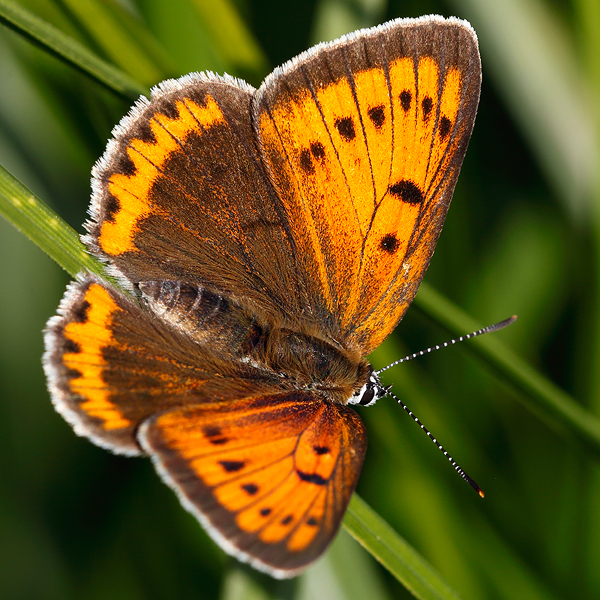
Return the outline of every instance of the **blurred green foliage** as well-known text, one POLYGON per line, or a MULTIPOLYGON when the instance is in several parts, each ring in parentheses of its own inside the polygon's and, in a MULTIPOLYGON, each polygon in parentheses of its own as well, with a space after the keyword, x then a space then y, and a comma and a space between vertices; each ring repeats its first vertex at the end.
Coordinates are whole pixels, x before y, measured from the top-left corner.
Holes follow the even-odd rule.
MULTIPOLYGON (((600 2, 587 0, 327 0, 283 3, 275 0, 61 0, 20 0, 19 4, 145 86, 194 70, 227 71, 257 85, 270 69, 317 42, 394 17, 436 13, 470 19, 479 35, 485 76, 475 130, 447 221, 426 280, 480 322, 489 323, 518 313, 518 323, 495 335, 596 415, 600 417, 600 203, 598 125, 600 114, 600 2)), ((404 598, 410 595, 343 531, 325 558, 296 581, 280 583, 252 574, 221 553, 160 480, 147 460, 116 457, 77 437, 51 407, 40 364, 43 325, 54 312, 69 278, 59 267, 7 222, 0 223, 0 599, 311 598, 404 598)), ((426 558, 464 599, 594 599, 600 597, 600 478, 597 456, 570 433, 561 420, 542 413, 474 356, 467 344, 397 367, 385 379, 486 492, 483 502, 464 484, 413 422, 389 399, 360 412, 368 427, 370 447, 358 490, 362 497, 426 558)), ((0 31, 0 162, 79 231, 87 213, 90 169, 130 102, 4 27, 0 31)), ((371 358, 376 368, 449 336, 415 305, 395 333, 371 358)))

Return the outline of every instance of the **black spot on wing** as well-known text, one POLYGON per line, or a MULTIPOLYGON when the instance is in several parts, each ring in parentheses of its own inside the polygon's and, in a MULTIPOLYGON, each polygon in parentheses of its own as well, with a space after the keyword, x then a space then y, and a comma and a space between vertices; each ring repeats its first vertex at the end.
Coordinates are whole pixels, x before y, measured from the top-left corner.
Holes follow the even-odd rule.
POLYGON ((314 158, 320 161, 325 158, 325 150, 323 144, 320 142, 312 142, 310 146, 311 152, 314 158))
POLYGON ((452 125, 451 121, 446 116, 442 116, 440 120, 439 131, 440 137, 445 140, 449 134, 451 129, 452 125))
POLYGON ((314 167, 312 161, 311 152, 305 147, 300 153, 300 165, 302 169, 305 173, 312 174, 314 173, 314 167))
POLYGON ((223 468, 227 472, 231 473, 232 472, 236 472, 242 469, 245 465, 245 461, 219 461, 219 463, 223 468))
POLYGON ((378 106, 372 107, 368 109, 368 115, 370 119, 376 128, 379 129, 382 127, 385 121, 385 113, 383 104, 378 106))
POLYGON ((426 122, 429 118, 433 107, 433 101, 431 97, 427 96, 422 100, 421 106, 422 104, 422 110, 423 118, 426 122))
POLYGON ((202 428, 203 435, 208 438, 210 443, 214 445, 220 445, 224 444, 228 442, 228 438, 222 435, 221 429, 217 426, 208 425, 202 428))
POLYGON ((150 125, 150 121, 140 120, 137 124, 132 134, 130 139, 138 139, 146 143, 151 144, 155 144, 157 141, 153 130, 150 125))
POLYGON ((303 171, 308 174, 313 174, 315 171, 315 166, 313 160, 313 158, 320 162, 325 158, 325 150, 323 144, 317 141, 310 144, 310 149, 304 148, 300 153, 300 165, 303 171))
POLYGON ((241 486, 244 491, 249 495, 255 495, 258 491, 258 486, 254 484, 250 483, 249 484, 245 484, 241 486))
POLYGON ((353 121, 351 117, 337 118, 334 124, 340 135, 344 140, 348 142, 353 140, 356 136, 355 128, 353 121))
POLYGON ((318 485, 323 485, 327 484, 328 480, 315 473, 311 474, 310 473, 306 473, 297 469, 296 471, 300 479, 304 481, 318 485))
POLYGON ((381 249, 390 254, 394 254, 397 249, 399 245, 398 239, 395 235, 390 233, 385 235, 381 240, 380 245, 381 249))
POLYGON ((65 379, 70 380, 79 378, 83 376, 82 372, 76 369, 70 368, 64 368, 64 371, 62 371, 61 376, 64 376, 65 379))
POLYGON ((170 101, 168 102, 164 102, 164 104, 161 104, 157 112, 159 112, 167 117, 172 120, 180 118, 180 114, 178 106, 175 102, 170 101))
POLYGON ((409 180, 402 180, 389 186, 389 191, 390 193, 404 202, 414 205, 422 203, 424 199, 423 194, 416 184, 409 180))
POLYGON ((114 157, 114 161, 111 166, 110 172, 104 174, 105 181, 108 181, 112 173, 117 173, 132 177, 137 173, 137 169, 133 161, 127 153, 122 150, 118 155, 114 157))
POLYGON ((90 304, 87 300, 83 300, 79 305, 74 307, 71 314, 72 316, 71 321, 79 323, 86 323, 88 316, 88 312, 90 308, 90 304))
POLYGON ((400 100, 402 108, 406 113, 410 108, 412 100, 412 93, 408 90, 403 90, 400 94, 400 100))
POLYGON ((65 338, 63 345, 63 352, 66 353, 72 353, 76 354, 81 352, 81 348, 79 344, 76 342, 68 338, 65 338))
POLYGON ((222 437, 218 438, 212 438, 209 440, 211 444, 216 445, 221 445, 226 444, 229 440, 229 439, 225 437, 222 437))
POLYGON ((103 216, 104 220, 111 222, 115 222, 115 216, 119 211, 121 207, 119 200, 112 194, 108 194, 105 199, 103 205, 103 216))

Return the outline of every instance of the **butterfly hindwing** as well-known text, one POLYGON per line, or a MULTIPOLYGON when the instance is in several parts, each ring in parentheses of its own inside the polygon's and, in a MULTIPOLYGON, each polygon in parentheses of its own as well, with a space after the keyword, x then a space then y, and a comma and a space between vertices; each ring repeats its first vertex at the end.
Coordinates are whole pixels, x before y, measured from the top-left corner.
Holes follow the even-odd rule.
POLYGON ((178 300, 169 313, 159 318, 137 302, 93 277, 71 284, 59 308, 59 315, 49 321, 46 336, 45 368, 56 408, 76 430, 98 444, 120 453, 133 454, 140 453, 134 432, 142 420, 168 407, 241 397, 251 390, 273 390, 276 380, 264 372, 260 373, 239 360, 251 347, 256 335, 251 323, 240 308, 205 290, 164 283, 147 284, 145 290, 154 292, 152 298, 155 308, 163 306, 158 288, 178 289, 178 300), (182 319, 177 307, 189 308, 192 302, 196 309, 188 313, 187 321, 182 319), (173 323, 177 315, 181 322, 177 328, 173 323), (185 299, 185 293, 197 300, 185 299), (200 343, 210 338, 212 344, 200 343))
POLYGON ((295 248, 278 200, 263 169, 250 119, 250 107, 254 88, 235 79, 193 73, 178 80, 169 80, 154 89, 151 100, 141 99, 113 132, 114 138, 93 171, 94 192, 86 241, 97 255, 110 263, 112 272, 124 278, 128 285, 146 281, 174 280, 207 287, 274 317, 299 313, 299 302, 306 301, 307 289, 297 276, 294 260, 295 248))
POLYGON ((168 484, 175 489, 185 506, 203 522, 212 536, 236 556, 274 574, 289 577, 320 555, 336 533, 358 479, 366 448, 366 432, 360 419, 353 410, 308 394, 291 393, 242 399, 234 402, 216 403, 167 411, 145 422, 139 434, 142 447, 152 456, 160 473, 168 484))

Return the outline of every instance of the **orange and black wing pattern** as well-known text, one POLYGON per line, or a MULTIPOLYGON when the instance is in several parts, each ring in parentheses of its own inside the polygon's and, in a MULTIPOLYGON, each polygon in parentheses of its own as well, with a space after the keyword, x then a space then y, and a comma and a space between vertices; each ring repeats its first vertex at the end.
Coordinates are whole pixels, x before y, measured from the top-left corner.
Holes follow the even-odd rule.
MULTIPOLYGON (((231 306, 219 309, 221 299, 201 289, 188 292, 197 306, 194 315, 199 334, 194 336, 182 326, 174 327, 167 316, 160 319, 140 304, 95 278, 90 276, 71 284, 59 308, 59 314, 50 320, 47 327, 44 365, 55 407, 79 434, 88 437, 98 445, 123 454, 140 454, 140 448, 134 434, 143 420, 170 407, 235 399, 247 394, 276 389, 277 379, 264 371, 259 372, 240 360, 254 332, 252 325, 231 306), (211 344, 199 343, 199 336, 211 339, 211 344)), ((180 289, 178 306, 186 306, 180 289)))
POLYGON ((318 557, 333 539, 356 485, 366 451, 366 431, 355 411, 306 394, 292 394, 246 398, 236 401, 168 411, 145 422, 139 433, 141 445, 151 456, 164 479, 178 494, 183 503, 205 526, 210 535, 232 554, 276 576, 292 577, 318 557))
POLYGON ((479 97, 481 73, 475 33, 462 20, 428 17, 391 22, 369 30, 356 32, 334 43, 317 46, 275 71, 259 89, 253 107, 255 124, 269 175, 285 209, 298 251, 299 268, 313 284, 315 296, 336 317, 337 336, 348 346, 358 347, 367 355, 393 330, 412 300, 430 260, 445 217, 473 127, 479 97))
POLYGON ((174 488, 186 506, 227 551, 276 576, 291 577, 322 553, 336 533, 359 476, 366 448, 366 432, 356 412, 316 394, 287 391, 278 375, 248 359, 249 340, 256 341, 255 329, 248 322, 243 311, 205 290, 179 286, 175 303, 171 289, 149 284, 144 287, 154 313, 93 277, 71 284, 57 315, 48 323, 45 365, 55 406, 79 434, 112 451, 130 455, 146 453, 152 457, 161 476, 174 488))
POLYGON ((250 86, 232 78, 192 73, 178 80, 169 80, 154 89, 150 101, 142 98, 113 132, 114 138, 93 171, 93 196, 85 241, 95 254, 107 262, 111 271, 129 287, 140 282, 168 280, 200 285, 266 313, 272 318, 301 313, 308 293, 297 276, 293 238, 277 197, 264 172, 250 118, 250 106, 254 90, 250 86))

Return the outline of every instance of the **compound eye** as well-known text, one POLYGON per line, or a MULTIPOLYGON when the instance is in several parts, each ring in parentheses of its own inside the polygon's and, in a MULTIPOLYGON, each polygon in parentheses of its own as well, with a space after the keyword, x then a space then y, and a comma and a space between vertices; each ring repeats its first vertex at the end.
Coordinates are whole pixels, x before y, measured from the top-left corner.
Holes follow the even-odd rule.
POLYGON ((364 406, 369 405, 373 400, 375 396, 375 393, 372 387, 368 386, 361 398, 359 403, 364 406))

